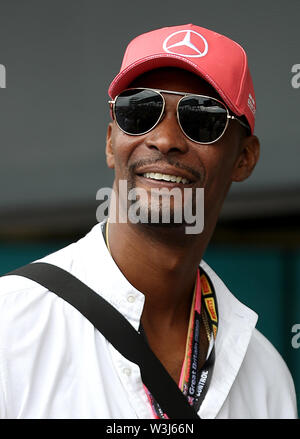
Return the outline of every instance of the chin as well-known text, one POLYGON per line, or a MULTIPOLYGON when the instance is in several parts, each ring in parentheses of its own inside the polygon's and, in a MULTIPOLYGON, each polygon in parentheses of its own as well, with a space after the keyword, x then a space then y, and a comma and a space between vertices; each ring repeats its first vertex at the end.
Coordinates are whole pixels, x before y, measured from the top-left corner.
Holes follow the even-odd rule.
POLYGON ((177 229, 179 229, 186 226, 183 215, 182 209, 175 210, 170 207, 170 211, 164 212, 162 208, 156 209, 151 209, 147 206, 139 206, 139 210, 136 215, 130 214, 130 208, 128 214, 128 220, 135 224, 142 224, 152 228, 177 229))

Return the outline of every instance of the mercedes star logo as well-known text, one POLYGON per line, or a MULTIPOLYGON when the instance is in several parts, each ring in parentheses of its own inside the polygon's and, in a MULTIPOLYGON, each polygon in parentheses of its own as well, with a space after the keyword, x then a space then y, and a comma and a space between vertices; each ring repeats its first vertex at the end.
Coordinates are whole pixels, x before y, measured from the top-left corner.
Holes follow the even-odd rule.
POLYGON ((163 44, 163 48, 166 52, 183 56, 192 58, 193 57, 202 57, 206 55, 208 50, 208 44, 206 40, 203 36, 196 32, 191 30, 181 30, 171 34, 165 39, 163 44))

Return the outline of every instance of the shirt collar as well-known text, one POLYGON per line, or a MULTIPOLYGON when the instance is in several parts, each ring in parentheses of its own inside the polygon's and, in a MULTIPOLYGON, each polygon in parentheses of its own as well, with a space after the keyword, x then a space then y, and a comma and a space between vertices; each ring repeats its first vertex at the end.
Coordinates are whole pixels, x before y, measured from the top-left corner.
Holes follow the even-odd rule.
POLYGON ((74 270, 80 274, 80 279, 96 292, 103 297, 124 315, 137 330, 139 328, 139 324, 143 309, 145 298, 144 294, 138 290, 128 281, 119 268, 109 252, 103 237, 102 230, 104 223, 95 225, 90 232, 85 237, 78 241, 77 254, 74 260, 74 270))

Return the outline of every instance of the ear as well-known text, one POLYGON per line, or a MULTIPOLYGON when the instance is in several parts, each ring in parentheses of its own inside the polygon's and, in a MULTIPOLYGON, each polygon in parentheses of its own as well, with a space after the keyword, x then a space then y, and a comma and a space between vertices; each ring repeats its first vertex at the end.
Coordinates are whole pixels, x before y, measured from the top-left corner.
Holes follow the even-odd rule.
POLYGON ((248 178, 251 174, 259 158, 260 148, 260 144, 259 140, 256 136, 252 135, 242 139, 241 152, 236 162, 232 175, 232 181, 237 182, 243 181, 248 178))
POLYGON ((107 164, 109 168, 113 169, 115 165, 114 157, 114 153, 112 145, 112 138, 113 124, 111 121, 108 125, 106 139, 106 158, 107 164))

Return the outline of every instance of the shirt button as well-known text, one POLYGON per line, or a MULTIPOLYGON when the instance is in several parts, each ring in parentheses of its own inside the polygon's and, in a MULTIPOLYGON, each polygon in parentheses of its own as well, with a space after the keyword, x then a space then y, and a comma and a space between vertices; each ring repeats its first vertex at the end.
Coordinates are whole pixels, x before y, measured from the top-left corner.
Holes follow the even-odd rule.
POLYGON ((123 371, 123 373, 129 377, 131 374, 131 369, 129 368, 124 368, 123 371))
POLYGON ((131 295, 130 294, 127 298, 127 301, 130 303, 134 303, 135 301, 135 296, 131 295))

